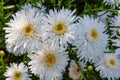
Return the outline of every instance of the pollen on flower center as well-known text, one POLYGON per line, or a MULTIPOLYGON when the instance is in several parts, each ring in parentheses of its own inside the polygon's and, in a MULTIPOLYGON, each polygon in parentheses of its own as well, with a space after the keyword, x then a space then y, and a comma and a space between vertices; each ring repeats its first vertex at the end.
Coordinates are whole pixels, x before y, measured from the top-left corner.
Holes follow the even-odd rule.
POLYGON ((18 71, 15 71, 13 75, 13 78, 16 80, 21 80, 22 76, 22 73, 18 71))
POLYGON ((22 30, 22 34, 25 36, 32 37, 35 35, 36 31, 34 27, 32 27, 34 26, 30 24, 26 24, 23 28, 22 30))
POLYGON ((109 65, 116 66, 116 61, 114 59, 110 59, 109 63, 111 64, 109 65))
POLYGON ((97 40, 99 37, 98 31, 96 29, 92 29, 91 32, 91 37, 94 39, 92 40, 97 40))
POLYGON ((115 69, 113 68, 117 66, 117 64, 116 59, 112 58, 106 60, 105 58, 105 64, 108 68, 113 69, 115 69))
POLYGON ((54 66, 54 65, 56 62, 56 58, 54 54, 48 54, 44 56, 45 61, 48 67, 50 67, 54 66))
POLYGON ((55 34, 59 35, 63 35, 67 30, 67 27, 65 23, 61 22, 58 22, 54 25, 53 30, 55 33, 55 34))

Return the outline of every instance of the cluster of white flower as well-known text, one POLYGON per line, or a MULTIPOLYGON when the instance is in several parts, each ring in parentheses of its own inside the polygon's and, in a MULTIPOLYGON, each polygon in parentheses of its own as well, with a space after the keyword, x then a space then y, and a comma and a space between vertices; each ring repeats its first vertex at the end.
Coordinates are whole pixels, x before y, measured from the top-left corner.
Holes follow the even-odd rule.
MULTIPOLYGON (((52 8, 47 14, 46 9, 46 8, 41 5, 37 4, 42 9, 38 9, 34 7, 30 4, 23 6, 22 9, 17 12, 13 15, 13 19, 10 19, 10 20, 7 24, 9 27, 4 28, 4 29, 6 33, 5 37, 6 39, 6 47, 8 51, 16 56, 20 56, 26 53, 29 54, 26 56, 30 58, 30 60, 28 63, 28 67, 21 63, 18 65, 14 63, 10 65, 12 67, 8 67, 6 73, 3 75, 7 77, 6 80, 30 80, 31 75, 27 74, 29 68, 31 72, 32 73, 39 76, 41 80, 58 80, 58 79, 62 80, 62 73, 66 71, 66 66, 68 66, 69 76, 74 80, 76 80, 82 78, 83 72, 87 70, 85 70, 86 64, 87 62, 92 63, 94 64, 95 68, 95 70, 99 72, 101 77, 103 78, 107 78, 109 80, 115 80, 119 78, 120 78, 120 48, 118 48, 115 52, 110 54, 104 52, 108 50, 108 34, 106 34, 108 24, 109 22, 111 26, 120 26, 120 12, 118 12, 118 15, 113 18, 108 17, 113 13, 108 13, 105 11, 99 12, 97 18, 94 18, 88 15, 81 17, 76 16, 74 11, 62 8, 63 9, 57 10, 55 7, 52 11, 52 8), (78 61, 72 60, 70 59, 68 50, 67 49, 69 45, 67 44, 72 44, 75 48, 77 57, 75 57, 79 59, 78 61)), ((115 33, 114 35, 119 38, 113 40, 113 43, 114 41, 116 46, 120 47, 120 36, 115 33)), ((107 1, 109 0, 104 0, 105 3, 112 5, 113 0, 107 1)), ((113 32, 116 32, 116 29, 113 29, 113 32)))

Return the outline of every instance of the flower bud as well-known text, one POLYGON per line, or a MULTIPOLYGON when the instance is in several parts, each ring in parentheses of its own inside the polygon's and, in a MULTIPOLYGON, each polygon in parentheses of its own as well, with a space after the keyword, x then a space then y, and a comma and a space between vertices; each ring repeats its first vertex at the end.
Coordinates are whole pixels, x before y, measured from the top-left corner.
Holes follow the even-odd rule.
POLYGON ((0 50, 0 56, 4 56, 5 54, 6 53, 2 50, 0 50))
POLYGON ((93 70, 93 66, 91 65, 90 65, 87 67, 88 71, 92 71, 93 70))

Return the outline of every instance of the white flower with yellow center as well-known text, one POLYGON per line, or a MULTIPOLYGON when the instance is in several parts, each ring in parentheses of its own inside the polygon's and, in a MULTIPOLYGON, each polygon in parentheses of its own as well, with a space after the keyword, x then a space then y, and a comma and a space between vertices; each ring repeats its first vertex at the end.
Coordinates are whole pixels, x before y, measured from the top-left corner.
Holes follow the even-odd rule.
POLYGON ((44 80, 51 80, 58 77, 62 77, 62 72, 65 71, 65 67, 67 66, 68 62, 69 58, 68 60, 68 56, 67 54, 63 49, 52 47, 53 48, 48 47, 44 47, 42 51, 39 51, 34 54, 28 54, 28 57, 32 60, 27 64, 31 66, 29 67, 32 72, 33 73, 39 75, 40 78, 44 80))
POLYGON ((120 3, 120 0, 103 0, 103 1, 105 4, 106 5, 113 7, 113 8, 118 7, 119 7, 120 3))
POLYGON ((84 18, 80 18, 78 27, 78 31, 79 35, 78 33, 78 38, 76 39, 74 44, 77 48, 78 49, 77 54, 78 52, 78 57, 80 57, 80 59, 85 59, 85 61, 91 61, 96 62, 100 57, 101 55, 102 57, 102 53, 106 50, 107 44, 107 35, 104 33, 103 33, 105 30, 105 23, 104 25, 101 21, 100 23, 98 18, 95 18, 97 19, 91 18, 87 15, 88 16, 84 16, 84 18))
POLYGON ((32 76, 27 73, 28 71, 28 70, 27 66, 23 65, 25 64, 21 62, 20 64, 14 64, 16 63, 10 64, 10 67, 7 67, 7 69, 5 73, 4 72, 4 76, 6 77, 6 80, 32 80, 28 77, 32 76))
POLYGON ((4 28, 4 29, 6 33, 5 37, 6 39, 6 45, 8 46, 6 46, 8 51, 16 55, 16 56, 19 55, 20 55, 26 52, 30 52, 34 50, 40 49, 40 45, 41 31, 41 26, 45 25, 44 24, 44 20, 43 22, 44 17, 42 13, 41 13, 37 11, 36 13, 36 9, 32 8, 33 9, 30 9, 26 11, 27 10, 22 10, 18 11, 14 16, 13 14, 13 19, 9 20, 11 21, 6 24, 10 27, 8 27, 4 28))
POLYGON ((97 67, 94 69, 100 72, 100 76, 103 78, 107 78, 109 80, 115 80, 119 78, 120 78, 120 67, 119 69, 120 65, 120 61, 117 56, 111 53, 112 54, 105 54, 103 58, 97 63, 95 63, 95 67, 97 67))
POLYGON ((46 15, 46 19, 45 20, 47 24, 45 25, 47 26, 43 26, 43 30, 45 34, 43 34, 44 39, 49 41, 46 42, 49 42, 50 45, 59 45, 60 47, 67 46, 67 42, 71 43, 71 41, 75 39, 76 35, 76 23, 75 23, 77 19, 78 18, 74 15, 72 15, 76 12, 74 11, 73 11, 66 9, 63 8, 59 11, 55 10, 57 9, 51 10, 50 9, 49 14, 46 15))

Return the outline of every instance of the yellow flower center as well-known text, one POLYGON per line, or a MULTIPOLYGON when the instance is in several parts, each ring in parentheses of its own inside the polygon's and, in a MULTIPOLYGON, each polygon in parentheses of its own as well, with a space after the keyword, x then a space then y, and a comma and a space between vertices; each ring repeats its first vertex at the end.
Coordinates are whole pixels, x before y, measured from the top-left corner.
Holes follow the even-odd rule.
POLYGON ((97 30, 96 29, 92 29, 91 32, 91 36, 93 40, 97 40, 99 38, 99 34, 97 30))
POLYGON ((106 67, 107 67, 112 70, 116 68, 118 64, 117 63, 116 59, 112 58, 108 59, 105 59, 105 63, 106 67))
POLYGON ((16 80, 21 80, 22 76, 22 73, 18 71, 15 71, 13 75, 13 78, 16 80))
POLYGON ((53 30, 55 33, 55 34, 59 35, 63 35, 67 30, 67 27, 65 23, 61 22, 58 22, 54 25, 53 30))
POLYGON ((22 34, 25 36, 29 37, 33 37, 35 35, 36 31, 37 30, 33 27, 34 26, 30 24, 26 24, 23 28, 22 30, 22 34))
POLYGON ((44 56, 44 59, 48 67, 50 67, 54 66, 54 65, 56 62, 56 58, 54 54, 48 54, 44 56))
POLYGON ((112 66, 116 66, 116 61, 114 59, 110 59, 109 64, 112 66))

